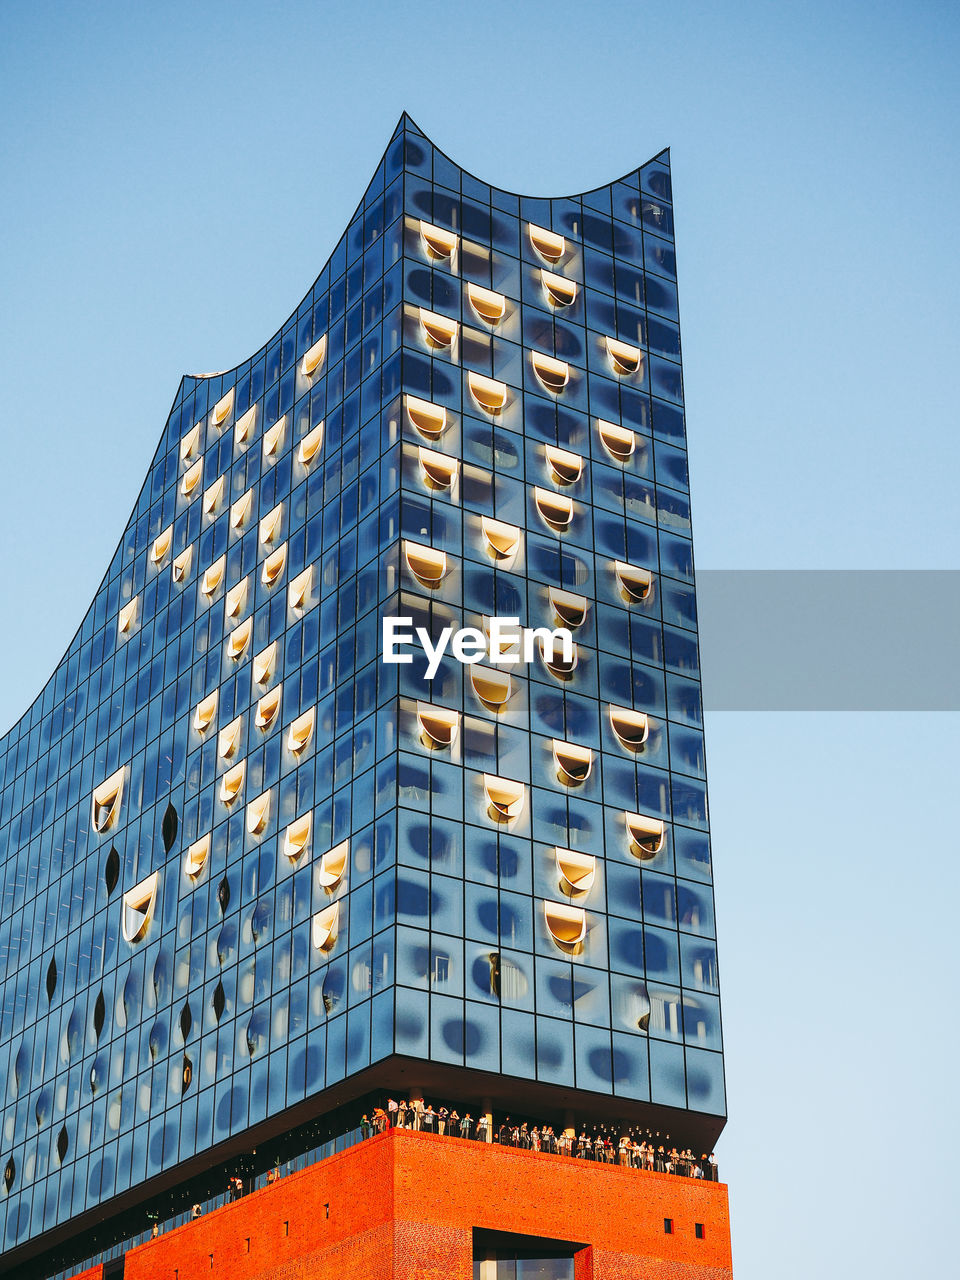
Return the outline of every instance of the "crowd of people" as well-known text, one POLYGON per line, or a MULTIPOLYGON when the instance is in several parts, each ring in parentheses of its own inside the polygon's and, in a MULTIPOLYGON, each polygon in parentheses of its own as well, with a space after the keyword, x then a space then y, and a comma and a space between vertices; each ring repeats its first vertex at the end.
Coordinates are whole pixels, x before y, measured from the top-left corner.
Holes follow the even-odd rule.
POLYGON ((513 1121, 509 1116, 498 1122, 482 1113, 475 1119, 468 1110, 463 1115, 442 1105, 437 1108, 419 1098, 398 1101, 390 1097, 385 1107, 377 1106, 361 1119, 360 1136, 364 1139, 391 1128, 402 1128, 566 1156, 573 1158, 713 1181, 718 1181, 718 1168, 713 1152, 696 1155, 689 1147, 679 1150, 668 1135, 618 1126, 597 1125, 556 1131, 552 1125, 513 1121))
MULTIPOLYGON (((131 1235, 84 1261, 84 1268, 122 1256, 125 1250, 242 1197, 246 1191, 275 1183, 286 1174, 296 1172, 390 1128, 402 1128, 637 1169, 718 1181, 718 1167, 713 1153, 696 1156, 690 1148, 679 1150, 668 1135, 610 1124, 557 1131, 550 1124, 494 1118, 434 1105, 419 1098, 398 1101, 392 1098, 363 1115, 358 1127, 329 1128, 318 1144, 281 1160, 280 1155, 264 1170, 257 1172, 252 1152, 246 1180, 236 1172, 227 1178, 224 1192, 216 1193, 186 1209, 172 1212, 162 1222, 160 1212, 148 1212, 149 1229, 131 1235)), ((75 1266, 57 1273, 51 1280, 64 1280, 76 1270, 75 1266)))

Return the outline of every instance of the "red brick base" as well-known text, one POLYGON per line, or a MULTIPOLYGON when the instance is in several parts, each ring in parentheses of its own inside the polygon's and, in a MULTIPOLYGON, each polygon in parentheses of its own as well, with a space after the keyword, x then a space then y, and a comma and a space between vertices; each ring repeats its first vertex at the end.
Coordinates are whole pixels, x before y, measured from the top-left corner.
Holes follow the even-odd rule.
POLYGON ((477 1228, 573 1241, 585 1246, 575 1257, 578 1280, 732 1280, 727 1194, 725 1185, 572 1160, 564 1157, 397 1130, 378 1136, 130 1251, 126 1256, 125 1280, 472 1280, 472 1229, 477 1228), (672 1219, 673 1234, 664 1232, 664 1219, 672 1219), (703 1238, 696 1238, 696 1223, 703 1224, 703 1238))

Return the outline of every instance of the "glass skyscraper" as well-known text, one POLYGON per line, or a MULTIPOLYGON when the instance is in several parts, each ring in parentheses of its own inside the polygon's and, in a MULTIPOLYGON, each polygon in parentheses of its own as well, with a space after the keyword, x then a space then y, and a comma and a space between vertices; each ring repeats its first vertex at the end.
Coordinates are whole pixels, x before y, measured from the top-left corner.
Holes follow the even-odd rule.
POLYGON ((317 1144, 390 1095, 426 1096, 479 1114, 548 1117, 559 1129, 628 1124, 699 1152, 714 1145, 725 1111, 669 159, 666 151, 611 185, 567 199, 524 198, 490 187, 456 166, 404 116, 348 229, 294 315, 261 350, 229 373, 183 379, 146 481, 96 597, 54 675, 0 747, 0 1263, 42 1275, 93 1254, 104 1229, 245 1153, 317 1144), (566 654, 537 636, 525 661, 461 661, 448 645, 431 679, 422 643, 411 641, 403 664, 383 661, 384 618, 436 641, 446 627, 490 634, 497 618, 571 633, 566 654))

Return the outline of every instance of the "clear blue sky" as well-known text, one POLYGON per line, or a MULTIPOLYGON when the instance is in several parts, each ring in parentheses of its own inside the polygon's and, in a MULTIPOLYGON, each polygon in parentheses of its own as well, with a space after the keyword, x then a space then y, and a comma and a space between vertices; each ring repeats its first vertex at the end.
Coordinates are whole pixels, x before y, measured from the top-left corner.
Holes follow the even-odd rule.
MULTIPOLYGON (((0 286, 2 293, 3 584, 0 599, 0 722, 5 729, 38 691, 78 625, 124 526, 182 373, 230 367, 263 342, 296 304, 343 229, 403 108, 457 161, 495 184, 536 194, 564 194, 604 182, 672 146, 697 557, 700 568, 957 568, 958 166, 960 19, 951 3, 580 3, 284 3, 9 3, 0 9, 0 286)), ((708 722, 731 1120, 719 1151, 731 1188, 737 1280, 864 1276, 879 1280, 953 1269, 957 1170, 955 961, 957 721, 951 716, 722 714, 708 722)))

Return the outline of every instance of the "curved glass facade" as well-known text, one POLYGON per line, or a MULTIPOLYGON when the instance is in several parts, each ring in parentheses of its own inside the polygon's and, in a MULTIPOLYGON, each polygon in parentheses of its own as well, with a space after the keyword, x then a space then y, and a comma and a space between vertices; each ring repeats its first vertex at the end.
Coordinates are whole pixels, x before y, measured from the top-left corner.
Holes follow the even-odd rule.
POLYGON ((429 1064, 450 1095, 490 1078, 563 1089, 568 1108, 615 1097, 631 1117, 697 1116, 704 1135, 720 1132, 724 1097, 669 166, 666 152, 611 186, 568 199, 526 199, 487 186, 453 164, 404 117, 345 235, 289 323, 249 361, 223 375, 183 380, 141 495, 93 604, 48 686, 0 744, 0 1237, 8 1252, 308 1100, 363 1082, 369 1067, 403 1059, 429 1064), (444 656, 432 681, 423 654, 400 666, 381 661, 382 618, 404 616, 431 634, 512 616, 528 627, 569 627, 574 655, 501 667, 444 656))

